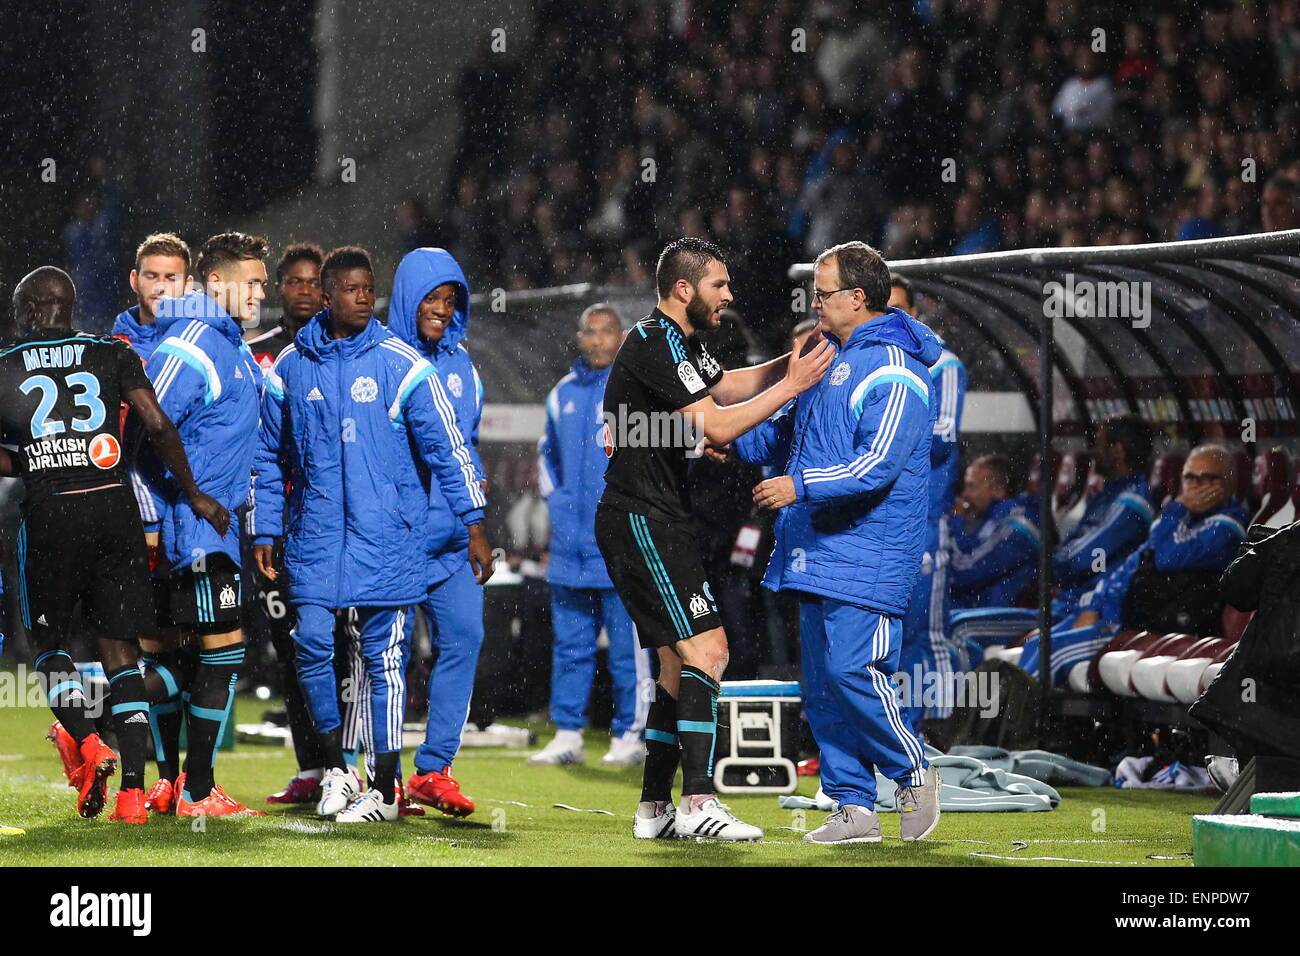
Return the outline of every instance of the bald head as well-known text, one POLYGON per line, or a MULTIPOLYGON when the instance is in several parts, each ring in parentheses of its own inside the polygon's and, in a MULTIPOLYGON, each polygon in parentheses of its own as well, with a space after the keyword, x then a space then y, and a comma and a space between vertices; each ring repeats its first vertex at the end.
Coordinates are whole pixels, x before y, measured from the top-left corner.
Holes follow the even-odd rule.
POLYGON ((52 266, 42 266, 21 279, 13 292, 13 313, 15 326, 19 334, 27 334, 43 328, 71 328, 76 298, 75 286, 70 276, 62 270, 52 266))

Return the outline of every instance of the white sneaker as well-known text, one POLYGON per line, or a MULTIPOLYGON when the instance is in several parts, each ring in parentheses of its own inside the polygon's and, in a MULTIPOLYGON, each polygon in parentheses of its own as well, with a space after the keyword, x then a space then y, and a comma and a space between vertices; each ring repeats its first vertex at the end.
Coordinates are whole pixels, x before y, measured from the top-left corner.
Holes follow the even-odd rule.
POLYGON ((640 734, 634 731, 629 731, 618 737, 612 738, 609 751, 600 758, 601 765, 606 766, 628 767, 641 765, 645 758, 645 746, 640 734))
POLYGON ((341 823, 364 822, 385 822, 398 820, 400 803, 396 796, 391 803, 385 802, 381 793, 377 790, 371 789, 358 796, 348 804, 348 806, 335 817, 335 822, 341 823))
POLYGON ((360 781, 355 771, 350 769, 329 768, 322 778, 320 797, 317 807, 318 816, 328 819, 332 819, 345 810, 354 799, 360 795, 361 791, 360 781))
POLYGON ((667 802, 661 809, 657 810, 644 806, 639 806, 634 816, 632 834, 635 839, 671 839, 677 836, 674 825, 676 810, 671 802, 667 802))
POLYGON ((577 731, 560 730, 552 740, 540 751, 527 758, 526 763, 535 766, 580 764, 585 762, 584 744, 581 732, 577 731))
POLYGON ((715 796, 701 805, 695 813, 689 813, 689 801, 684 799, 677 812, 674 828, 678 836, 698 841, 713 840, 728 842, 756 842, 764 836, 763 830, 738 820, 715 796))

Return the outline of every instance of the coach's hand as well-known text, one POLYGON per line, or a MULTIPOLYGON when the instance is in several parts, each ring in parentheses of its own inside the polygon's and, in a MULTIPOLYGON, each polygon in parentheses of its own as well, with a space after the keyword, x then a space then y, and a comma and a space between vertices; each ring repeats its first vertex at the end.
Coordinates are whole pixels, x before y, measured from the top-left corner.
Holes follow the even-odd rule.
POLYGON ((221 537, 225 536, 230 526, 230 515, 226 508, 214 499, 201 491, 197 491, 194 495, 190 497, 189 502, 192 509, 198 517, 209 522, 221 537))
POLYGON ((469 526, 469 537, 468 553, 472 572, 476 575, 478 585, 483 585, 490 579, 494 571, 494 557, 482 523, 469 526))
POLYGON ((783 475, 762 482, 753 488, 753 502, 760 508, 776 510, 791 504, 797 500, 793 476, 783 475))
POLYGON ((786 380, 798 395, 817 384, 822 378, 829 367, 836 353, 835 346, 827 339, 822 337, 818 345, 802 355, 796 355, 792 352, 787 368, 786 380))
POLYGON ((269 544, 254 544, 253 549, 253 557, 256 570, 266 579, 273 582, 278 579, 278 572, 273 565, 273 546, 269 544))

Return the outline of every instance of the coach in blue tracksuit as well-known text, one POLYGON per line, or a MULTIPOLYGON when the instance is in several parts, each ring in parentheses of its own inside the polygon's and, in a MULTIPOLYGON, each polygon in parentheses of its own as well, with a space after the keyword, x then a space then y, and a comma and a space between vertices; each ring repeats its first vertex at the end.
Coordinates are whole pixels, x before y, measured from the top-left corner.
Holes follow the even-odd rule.
POLYGON ((889 277, 883 258, 866 244, 855 242, 833 247, 816 260, 814 300, 823 333, 841 346, 828 375, 787 410, 735 442, 742 459, 784 466, 785 474, 757 485, 753 496, 758 507, 783 509, 776 526, 776 542, 763 584, 771 589, 799 592, 804 705, 821 753, 822 787, 840 809, 805 839, 814 843, 873 842, 881 838, 875 811, 875 770, 899 783, 902 839, 913 840, 927 835, 938 822, 938 775, 927 763, 920 740, 904 724, 891 678, 898 667, 905 613, 925 547, 931 436, 938 409, 929 372, 942 350, 934 334, 900 310, 888 307, 889 277))
POLYGON ((648 653, 639 648, 632 622, 610 580, 595 535, 595 511, 605 486, 604 475, 608 460, 603 439, 603 399, 610 368, 623 338, 623 321, 614 306, 598 304, 583 310, 577 336, 582 355, 548 395, 546 429, 539 445, 539 487, 549 506, 550 522, 548 577, 551 591, 553 631, 550 715, 558 730, 554 740, 527 761, 533 765, 577 763, 584 759, 582 734, 595 671, 598 635, 603 625, 609 641, 608 658, 614 701, 611 749, 602 758, 603 765, 638 765, 645 755, 641 737, 650 696, 639 692, 642 681, 649 681, 648 653))
MULTIPOLYGON (((433 659, 428 685, 428 713, 425 738, 415 754, 415 773, 408 784, 408 795, 452 815, 463 816, 475 809, 451 774, 471 700, 479 654, 484 638, 484 600, 482 586, 492 574, 491 554, 484 541, 482 554, 469 552, 469 531, 456 515, 444 491, 422 461, 417 463, 427 496, 426 590, 419 603, 428 625, 433 659)), ((468 440, 464 450, 477 481, 470 492, 477 508, 485 507, 484 470, 477 449, 483 390, 481 379, 463 342, 470 323, 470 290, 462 269, 452 255, 441 248, 417 248, 403 257, 395 274, 387 327, 434 366, 447 403, 440 409, 468 440)))
MULTIPOLYGON (((912 731, 920 736, 922 715, 926 712, 916 691, 930 682, 937 684, 936 703, 929 716, 942 719, 951 713, 953 688, 951 660, 947 642, 947 621, 950 605, 949 564, 952 550, 946 518, 953 507, 956 481, 960 472, 959 439, 967 379, 964 363, 939 339, 943 352, 929 370, 938 404, 930 445, 931 469, 927 515, 927 542, 921 573, 916 580, 904 620, 900 671, 909 678, 903 712, 912 731)), ((897 307, 911 315, 915 313, 915 298, 909 281, 899 274, 892 274, 890 306, 897 307)))
MULTIPOLYGON (((1248 511, 1231 495, 1235 486, 1232 454, 1222 446, 1211 444, 1192 449, 1185 463, 1179 497, 1168 503, 1150 527, 1145 542, 1108 573, 1067 612, 1060 629, 1052 632, 1051 669, 1054 683, 1065 682, 1073 666, 1091 660, 1121 628, 1204 634, 1218 629, 1218 578, 1235 556, 1249 523, 1248 511), (1152 614, 1170 619, 1151 619, 1152 614)), ((1025 643, 1018 664, 1036 676, 1040 670, 1038 638, 1032 635, 1025 643)))
POLYGON ((331 252, 321 268, 326 307, 303 328, 268 373, 254 486, 254 506, 247 518, 258 570, 272 581, 278 576, 271 564, 272 540, 286 530, 285 567, 298 620, 294 633, 298 670, 327 763, 318 812, 344 822, 397 819, 395 781, 404 709, 405 669, 410 647, 410 606, 423 600, 427 590, 428 494, 421 482, 412 449, 433 473, 457 520, 479 539, 483 513, 479 478, 460 432, 446 414, 447 398, 431 363, 373 318, 374 280, 368 254, 353 246, 331 252), (345 766, 340 738, 340 719, 333 666, 335 612, 355 607, 364 669, 363 739, 374 758, 373 789, 353 802, 357 788, 345 766), (285 485, 289 488, 287 516, 284 508, 285 485))

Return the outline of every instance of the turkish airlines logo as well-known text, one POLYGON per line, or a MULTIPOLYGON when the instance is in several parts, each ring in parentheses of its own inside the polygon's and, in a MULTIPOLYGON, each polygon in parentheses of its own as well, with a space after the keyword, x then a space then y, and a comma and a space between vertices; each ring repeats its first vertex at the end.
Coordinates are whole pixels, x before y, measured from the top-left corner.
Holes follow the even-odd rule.
POLYGON ((120 446, 116 438, 109 434, 100 434, 93 439, 88 450, 88 455, 92 463, 101 470, 107 470, 113 468, 119 463, 121 456, 120 446))

